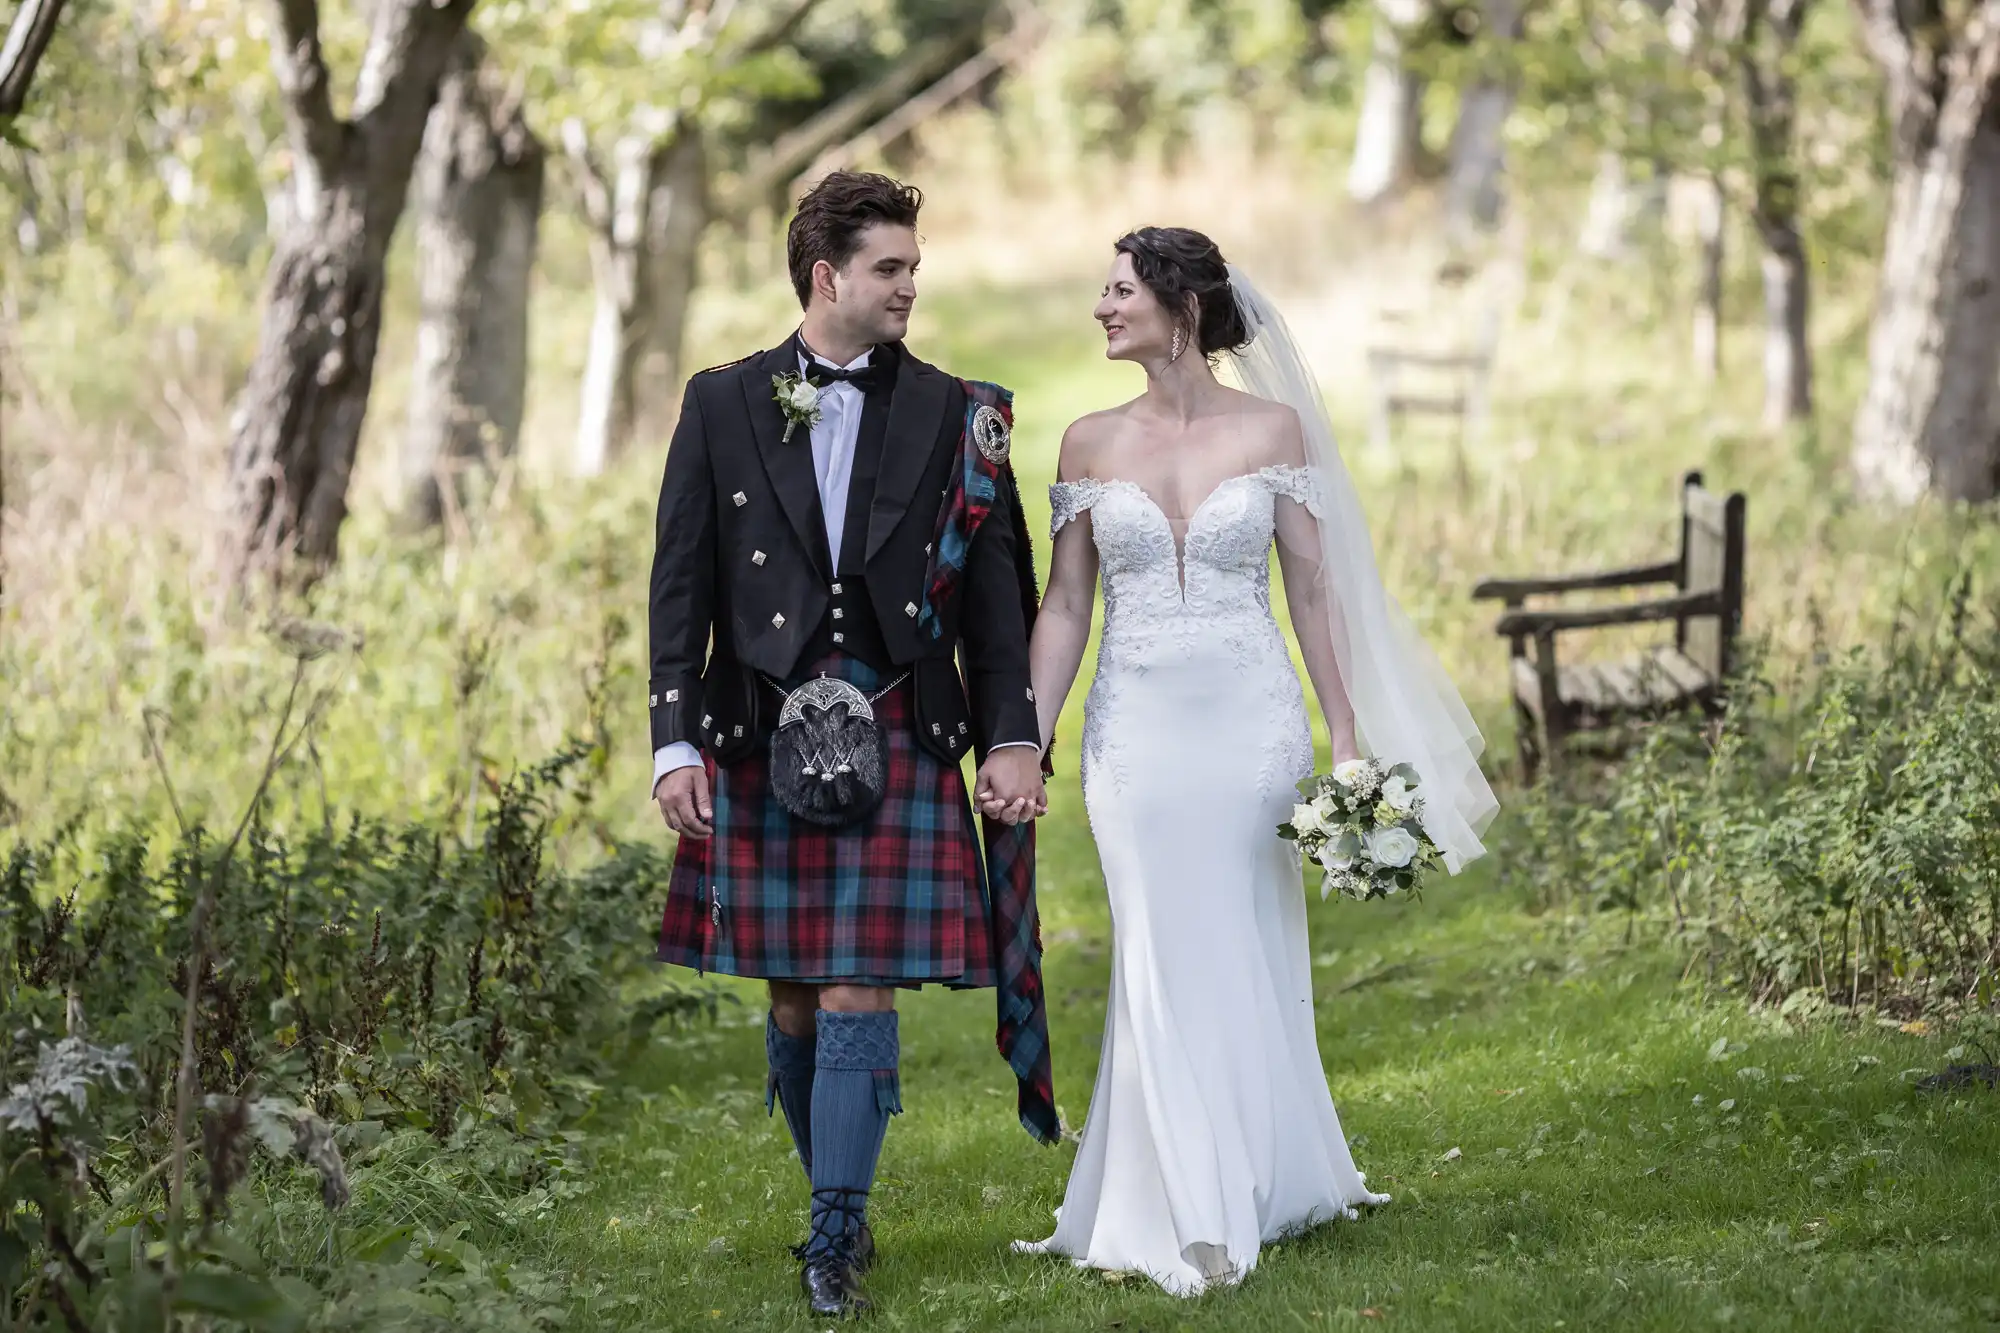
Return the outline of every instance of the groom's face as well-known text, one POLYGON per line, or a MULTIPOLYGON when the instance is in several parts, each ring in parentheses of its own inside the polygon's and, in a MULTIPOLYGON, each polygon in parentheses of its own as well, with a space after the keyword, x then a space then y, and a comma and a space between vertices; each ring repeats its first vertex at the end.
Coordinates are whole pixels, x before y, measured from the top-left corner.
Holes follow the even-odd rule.
POLYGON ((857 342, 882 343, 901 340, 907 336, 910 314, 917 295, 915 277, 921 258, 915 230, 891 223, 872 223, 860 233, 858 250, 839 271, 827 266, 819 295, 830 298, 830 312, 857 342))

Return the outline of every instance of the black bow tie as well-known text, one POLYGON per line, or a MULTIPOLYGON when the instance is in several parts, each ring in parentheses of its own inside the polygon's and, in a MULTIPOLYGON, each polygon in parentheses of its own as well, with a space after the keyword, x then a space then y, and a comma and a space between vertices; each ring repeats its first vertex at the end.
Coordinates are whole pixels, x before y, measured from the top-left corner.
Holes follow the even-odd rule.
POLYGON ((823 387, 836 383, 850 383, 865 394, 886 392, 893 388, 896 359, 893 347, 878 345, 871 351, 868 365, 852 368, 839 368, 827 364, 805 345, 802 336, 794 334, 793 346, 805 367, 805 377, 817 386, 823 387))
POLYGON ((808 361, 807 378, 822 385, 845 382, 853 385, 864 393, 886 390, 892 383, 890 366, 879 355, 871 357, 869 364, 859 367, 835 368, 815 358, 808 361))

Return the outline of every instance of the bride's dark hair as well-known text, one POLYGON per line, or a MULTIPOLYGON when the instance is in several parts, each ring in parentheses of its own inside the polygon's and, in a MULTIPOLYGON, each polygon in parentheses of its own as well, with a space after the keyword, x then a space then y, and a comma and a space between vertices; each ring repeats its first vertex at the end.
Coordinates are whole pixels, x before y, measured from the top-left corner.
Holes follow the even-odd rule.
POLYGON ((1141 227, 1117 239, 1113 250, 1131 257, 1137 277, 1171 314, 1183 319, 1189 295, 1196 299, 1195 347, 1206 357, 1239 350, 1253 339, 1230 286, 1227 263, 1215 241, 1193 229, 1169 227, 1141 227))

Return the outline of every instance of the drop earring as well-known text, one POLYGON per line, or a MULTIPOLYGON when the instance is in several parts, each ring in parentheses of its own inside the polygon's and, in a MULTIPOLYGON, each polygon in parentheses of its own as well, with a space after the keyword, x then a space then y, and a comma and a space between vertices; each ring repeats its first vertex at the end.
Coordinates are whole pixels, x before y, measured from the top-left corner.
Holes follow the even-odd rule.
POLYGON ((1185 349, 1185 336, 1183 330, 1177 325, 1173 331, 1171 344, 1169 365, 1177 361, 1185 349))

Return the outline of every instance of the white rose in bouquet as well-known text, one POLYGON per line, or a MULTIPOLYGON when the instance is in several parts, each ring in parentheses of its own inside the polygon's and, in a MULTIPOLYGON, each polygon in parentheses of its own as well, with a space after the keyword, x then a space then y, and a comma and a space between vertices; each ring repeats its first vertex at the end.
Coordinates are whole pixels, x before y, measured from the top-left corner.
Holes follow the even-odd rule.
POLYGON ((1335 780, 1346 786, 1354 787, 1368 771, 1370 766, 1367 760, 1355 759, 1336 764, 1331 773, 1335 780))
POLYGON ((1325 870, 1333 872, 1344 871, 1352 868, 1354 858, 1351 852, 1342 852, 1343 840, 1329 840, 1319 851, 1316 858, 1325 870))
POLYGON ((1417 796, 1415 788, 1399 775, 1392 775, 1384 782, 1381 793, 1381 800, 1399 814, 1406 815, 1413 811, 1417 802, 1417 796))
POLYGON ((1295 831, 1302 837, 1324 832, 1326 827, 1325 818, 1316 804, 1295 804, 1292 814, 1291 823, 1295 831))
POLYGON ((1371 856, 1378 864, 1393 869, 1400 869, 1408 866, 1419 852, 1420 846, 1416 838, 1408 831, 1398 826, 1375 829, 1368 837, 1368 849, 1371 856))

